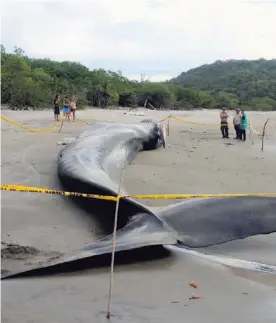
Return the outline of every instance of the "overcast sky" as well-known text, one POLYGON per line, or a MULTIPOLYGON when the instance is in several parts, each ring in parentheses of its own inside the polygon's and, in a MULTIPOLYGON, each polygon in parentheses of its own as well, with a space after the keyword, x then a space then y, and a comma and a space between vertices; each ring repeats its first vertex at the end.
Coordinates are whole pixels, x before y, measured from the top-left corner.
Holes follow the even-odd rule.
POLYGON ((120 70, 128 77, 139 79, 141 73, 145 73, 152 80, 161 80, 173 77, 191 68, 220 59, 256 59, 261 57, 269 59, 276 58, 276 0, 251 1, 239 0, 89 0, 67 1, 38 0, 28 1, 2 0, 2 43, 9 52, 16 46, 20 47, 31 57, 45 57, 57 60, 71 60, 80 62, 91 69, 98 68, 110 69, 115 71, 120 70))

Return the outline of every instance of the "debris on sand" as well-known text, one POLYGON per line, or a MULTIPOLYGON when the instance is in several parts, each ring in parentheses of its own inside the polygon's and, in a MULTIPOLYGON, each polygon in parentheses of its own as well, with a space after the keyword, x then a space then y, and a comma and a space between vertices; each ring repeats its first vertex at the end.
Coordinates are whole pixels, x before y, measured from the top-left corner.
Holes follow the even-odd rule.
POLYGON ((18 244, 14 242, 8 242, 2 241, 1 244, 1 258, 4 259, 24 259, 31 255, 36 255, 40 253, 40 252, 41 251, 36 248, 29 246, 23 246, 18 244))
POLYGON ((192 281, 192 282, 187 283, 191 286, 191 287, 196 288, 198 287, 196 283, 192 281))
MULTIPOLYGON (((191 300, 199 300, 205 298, 201 296, 199 296, 193 295, 193 296, 188 299, 191 300)), ((190 286, 194 288, 198 288, 198 285, 194 282, 192 281, 188 283, 189 285, 190 286)))
POLYGON ((190 300, 195 300, 204 299, 204 297, 200 296, 193 296, 188 299, 190 300))
POLYGON ((58 141, 58 143, 56 144, 61 145, 67 145, 71 143, 76 139, 74 138, 65 138, 62 140, 58 141))

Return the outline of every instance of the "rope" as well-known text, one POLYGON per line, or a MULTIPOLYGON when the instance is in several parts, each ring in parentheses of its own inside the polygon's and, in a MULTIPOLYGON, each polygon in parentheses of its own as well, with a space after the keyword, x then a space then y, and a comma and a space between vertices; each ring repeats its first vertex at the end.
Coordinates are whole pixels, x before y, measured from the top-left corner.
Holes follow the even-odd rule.
MULTIPOLYGON (((66 118, 62 118, 62 120, 56 123, 48 129, 38 129, 26 126, 17 122, 11 120, 3 116, 1 116, 1 119, 6 122, 19 128, 23 129, 27 131, 38 133, 51 133, 53 132, 60 126, 58 133, 60 133, 64 123, 65 119, 66 118)), ((94 124, 80 119, 76 119, 76 121, 92 126, 94 124)))
POLYGON ((1 116, 1 119, 6 122, 20 128, 31 132, 40 133, 50 133, 55 131, 58 127, 60 123, 60 122, 54 124, 54 125, 47 129, 36 129, 31 127, 25 126, 19 123, 13 121, 3 116, 1 116))
MULTIPOLYGON (((270 192, 272 193, 265 192, 263 193, 229 193, 209 194, 205 193, 201 194, 153 194, 149 195, 143 194, 137 195, 120 195, 120 198, 149 199, 153 200, 160 199, 186 199, 199 198, 230 197, 276 197, 276 193, 270 192)), ((91 198, 96 199, 113 201, 117 201, 118 197, 84 193, 55 190, 44 188, 34 187, 21 185, 9 184, 1 184, 1 190, 5 191, 22 192, 38 193, 42 194, 55 195, 68 196, 84 198, 91 198)))
MULTIPOLYGON (((227 127, 230 125, 228 124, 216 124, 202 123, 193 121, 189 121, 183 118, 172 116, 170 117, 176 120, 181 121, 181 122, 190 124, 197 125, 212 126, 227 127)), ((247 124, 250 125, 250 123, 247 124)))
POLYGON ((111 313, 111 300, 113 288, 114 276, 114 268, 115 256, 116 238, 117 228, 118 218, 118 214, 120 198, 120 194, 124 176, 125 171, 126 167, 126 163, 123 168, 121 176, 118 190, 118 194, 116 204, 113 233, 112 249, 111 260, 110 276, 109 293, 108 301, 107 316, 106 314, 107 319, 110 319, 111 313))

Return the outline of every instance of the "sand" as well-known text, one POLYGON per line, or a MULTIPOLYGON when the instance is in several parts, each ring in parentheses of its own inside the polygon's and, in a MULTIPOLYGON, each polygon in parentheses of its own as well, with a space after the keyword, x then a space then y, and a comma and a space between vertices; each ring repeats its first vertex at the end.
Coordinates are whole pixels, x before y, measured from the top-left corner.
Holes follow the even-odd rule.
MULTIPOLYGON (((171 258, 143 263, 117 267, 112 310, 112 322, 203 322, 274 322, 276 313, 276 276, 230 268, 178 252, 171 258), (196 281, 199 286, 198 291, 188 286, 188 281, 196 281), (194 294, 204 296, 203 300, 188 300, 194 294)), ((129 193, 237 193, 276 192, 276 165, 276 113, 248 113, 254 129, 260 130, 265 120, 269 118, 264 152, 260 151, 261 143, 258 134, 252 133, 253 145, 250 138, 245 142, 238 142, 233 139, 222 139, 218 128, 214 126, 202 126, 182 123, 175 120, 170 120, 170 135, 167 139, 167 149, 140 153, 132 164, 127 167, 124 184, 129 193)), ((16 270, 27 267, 29 263, 82 247, 104 234, 95 219, 77 207, 66 198, 29 193, 2 192, 2 238, 5 258, 1 259, 3 268, 16 270)), ((108 290, 108 270, 103 269, 85 271, 60 276, 2 281, 2 322, 104 322, 108 290)), ((56 158, 62 146, 56 144, 65 138, 72 138, 89 127, 82 123, 65 123, 61 133, 39 134, 31 133, 2 122, 2 156, 1 167, 2 183, 18 184, 54 188, 60 188, 56 175, 56 158)), ((209 253, 225 255, 268 264, 276 264, 276 233, 227 243, 202 250, 209 253)), ((136 123, 147 117, 161 119, 167 116, 169 112, 145 111, 145 116, 126 115, 124 111, 106 111, 94 110, 78 111, 78 117, 83 120, 91 121, 95 119, 102 121, 136 123)), ((35 112, 21 112, 3 111, 4 116, 32 127, 43 129, 49 128, 53 124, 51 111, 35 112)), ((218 111, 186 111, 173 113, 190 121, 217 123, 218 111)), ((169 204, 175 201, 144 201, 153 208, 169 204)), ((230 136, 235 137, 231 129, 230 136)))

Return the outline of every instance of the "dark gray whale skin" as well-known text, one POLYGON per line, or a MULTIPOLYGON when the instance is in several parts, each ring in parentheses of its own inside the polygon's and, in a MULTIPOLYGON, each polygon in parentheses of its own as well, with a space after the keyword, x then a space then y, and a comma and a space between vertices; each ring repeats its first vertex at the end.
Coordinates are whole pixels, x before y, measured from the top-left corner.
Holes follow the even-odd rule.
POLYGON ((252 197, 213 198, 195 199, 178 203, 162 209, 157 215, 165 222, 177 230, 179 243, 188 247, 195 248, 206 247, 234 240, 246 238, 250 236, 261 234, 268 234, 276 231, 276 198, 272 197, 252 197))
MULTIPOLYGON (((116 249, 116 258, 124 263, 133 261, 147 253, 151 259, 157 255, 164 256, 160 249, 150 249, 154 246, 173 245, 190 248, 198 248, 218 244, 259 234, 268 234, 276 231, 276 199, 271 197, 244 197, 240 198, 224 198, 198 199, 185 201, 166 207, 155 213, 142 204, 130 198, 122 198, 120 202, 116 249)), ((126 162, 130 163, 139 151, 145 149, 157 149, 161 142, 165 148, 165 141, 158 123, 147 120, 139 124, 96 124, 63 149, 58 156, 58 176, 63 186, 69 191, 116 196, 122 168, 126 162)), ((111 234, 83 248, 53 259, 48 260, 23 272, 9 272, 3 271, 1 279, 7 278, 54 273, 69 270, 74 270, 74 264, 79 263, 81 268, 88 265, 81 262, 89 259, 89 267, 95 267, 110 264, 110 254, 112 250, 112 235, 111 234)), ((107 233, 112 233, 115 207, 115 202, 80 198, 75 198, 76 202, 86 209, 104 223, 107 233)))

